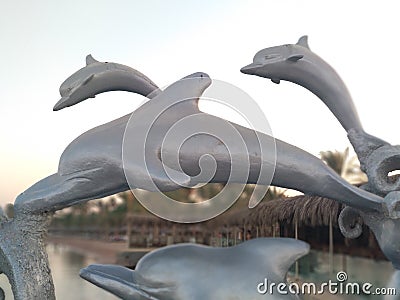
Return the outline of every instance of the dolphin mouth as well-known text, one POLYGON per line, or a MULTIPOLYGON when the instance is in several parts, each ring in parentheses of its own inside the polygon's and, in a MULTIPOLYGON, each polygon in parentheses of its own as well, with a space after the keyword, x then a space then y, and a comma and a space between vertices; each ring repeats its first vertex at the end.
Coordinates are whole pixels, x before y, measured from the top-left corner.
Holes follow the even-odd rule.
MULTIPOLYGON (((123 282, 127 284, 131 284, 125 276, 120 276, 122 275, 117 273, 111 272, 107 272, 107 266, 99 265, 90 265, 80 270, 79 275, 86 280, 94 280, 94 276, 99 276, 99 278, 103 278, 109 280, 118 281, 123 282)), ((132 278, 130 279, 133 279, 133 275, 132 278)))
POLYGON ((91 265, 85 268, 81 269, 79 273, 80 277, 105 290, 106 290, 123 299, 135 299, 158 300, 162 299, 152 295, 143 289, 144 285, 135 283, 135 272, 121 266, 111 265, 100 265, 91 265))
POLYGON ((262 64, 258 63, 254 63, 254 62, 246 66, 241 68, 240 71, 245 74, 253 74, 254 71, 259 68, 262 67, 262 64))
POLYGON ((54 111, 58 111, 69 106, 70 106, 68 102, 69 98, 69 96, 65 96, 63 97, 54 105, 53 110, 54 111))

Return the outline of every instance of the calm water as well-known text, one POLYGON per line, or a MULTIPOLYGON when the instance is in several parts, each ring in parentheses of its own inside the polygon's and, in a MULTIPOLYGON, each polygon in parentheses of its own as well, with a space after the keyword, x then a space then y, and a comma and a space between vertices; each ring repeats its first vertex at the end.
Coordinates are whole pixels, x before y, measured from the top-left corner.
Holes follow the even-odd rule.
MULTIPOLYGON (((97 262, 92 258, 79 254, 64 246, 56 245, 58 246, 50 245, 47 248, 51 268, 55 286, 57 300, 90 300, 94 299, 99 300, 111 300, 120 299, 84 280, 79 277, 79 270, 84 267, 97 262)), ((12 300, 13 298, 10 286, 7 279, 3 273, 0 277, 0 286, 6 291, 6 300, 12 300)))
MULTIPOLYGON (((299 273, 300 277, 303 282, 310 282, 319 283, 326 282, 330 279, 335 282, 337 273, 343 271, 347 273, 348 280, 345 282, 358 283, 361 285, 365 283, 371 283, 374 288, 382 288, 386 287, 394 270, 390 262, 384 261, 379 261, 358 257, 339 254, 335 254, 333 257, 333 269, 332 273, 330 272, 329 259, 328 253, 324 252, 311 251, 308 255, 299 260, 299 273)), ((370 299, 368 300, 382 299, 382 296, 364 295, 353 296, 347 295, 342 295, 341 299, 370 299)), ((292 268, 290 273, 293 275, 294 268, 292 268)))
MULTIPOLYGON (((348 281, 362 283, 369 282, 375 287, 385 287, 391 276, 393 269, 389 262, 372 260, 363 258, 338 255, 334 255, 333 263, 334 267, 333 275, 330 274, 329 265, 329 258, 327 253, 312 251, 309 255, 299 261, 300 276, 304 282, 314 282, 319 283, 335 278, 337 272, 344 270, 348 273, 348 281)), ((49 245, 48 250, 49 258, 55 284, 57 300, 90 300, 94 299, 99 300, 112 300, 119 299, 89 283, 79 277, 79 270, 83 267, 97 262, 93 258, 79 254, 64 246, 57 246, 49 245)), ((6 300, 13 299, 9 283, 4 275, 0 275, 0 285, 6 292, 6 300)), ((360 299, 360 297, 341 297, 344 299, 360 299)), ((381 299, 381 297, 365 297, 362 299, 381 299)))

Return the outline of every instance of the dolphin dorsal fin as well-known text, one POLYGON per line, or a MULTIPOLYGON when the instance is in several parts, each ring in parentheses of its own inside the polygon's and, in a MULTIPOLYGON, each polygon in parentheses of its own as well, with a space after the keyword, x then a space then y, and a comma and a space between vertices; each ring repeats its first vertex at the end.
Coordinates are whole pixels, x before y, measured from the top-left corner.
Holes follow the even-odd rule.
POLYGON ((308 43, 308 37, 309 36, 305 35, 301 37, 300 38, 297 43, 297 45, 304 47, 310 50, 308 43))
POLYGON ((91 54, 90 54, 86 56, 86 65, 88 65, 98 62, 96 59, 95 60, 91 54))
MULTIPOLYGON (((265 238, 267 243, 263 245, 262 239, 259 243, 263 246, 258 247, 254 245, 254 251, 262 251, 263 255, 268 255, 268 261, 273 267, 274 272, 276 276, 278 276, 280 280, 284 280, 288 271, 293 264, 300 258, 304 256, 309 253, 310 246, 305 242, 298 240, 290 238, 265 238)), ((256 244, 258 239, 254 239, 254 244, 256 244)))
POLYGON ((159 95, 153 99, 155 99, 158 101, 162 101, 164 105, 174 103, 174 105, 179 105, 179 112, 184 114, 191 113, 199 110, 198 105, 199 98, 203 95, 205 89, 211 84, 211 80, 209 76, 205 73, 200 72, 196 72, 181 79, 177 81, 169 86, 159 95))

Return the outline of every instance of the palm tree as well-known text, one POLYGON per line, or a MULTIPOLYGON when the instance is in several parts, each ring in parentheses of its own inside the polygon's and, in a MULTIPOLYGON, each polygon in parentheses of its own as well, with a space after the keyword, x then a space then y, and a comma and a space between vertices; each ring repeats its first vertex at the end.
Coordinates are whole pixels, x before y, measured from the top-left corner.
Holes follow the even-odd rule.
MULTIPOLYGON (((337 151, 320 151, 320 158, 339 175, 350 183, 353 184, 359 184, 367 181, 366 175, 361 171, 359 162, 356 156, 349 157, 349 148, 347 147, 343 152, 337 151)), ((329 249, 330 269, 330 273, 333 274, 333 235, 332 216, 330 216, 329 223, 329 249)), ((345 263, 343 260, 342 265, 345 269, 345 263)))
POLYGON ((353 184, 359 184, 367 181, 366 175, 362 172, 360 168, 360 164, 356 156, 349 157, 349 148, 347 147, 343 152, 335 150, 336 151, 320 151, 320 158, 330 167, 338 174, 343 178, 349 182, 353 184))

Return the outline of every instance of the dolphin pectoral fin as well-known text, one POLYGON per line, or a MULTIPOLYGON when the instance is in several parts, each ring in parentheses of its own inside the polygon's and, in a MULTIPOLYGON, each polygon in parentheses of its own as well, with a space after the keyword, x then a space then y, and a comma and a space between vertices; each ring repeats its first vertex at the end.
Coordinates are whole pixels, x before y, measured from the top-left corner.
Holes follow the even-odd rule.
POLYGON ((304 55, 302 54, 294 54, 290 55, 287 59, 287 60, 292 62, 296 62, 304 57, 304 55))
POLYGON ((176 190, 183 187, 188 187, 190 183, 190 177, 184 173, 173 169, 163 164, 163 170, 160 172, 151 172, 150 170, 151 177, 154 182, 149 186, 140 187, 150 191, 154 191, 154 187, 154 183, 158 190, 155 191, 161 191, 163 192, 176 190))
POLYGON ((124 267, 113 265, 92 265, 80 270, 80 276, 84 279, 101 288, 123 299, 142 300, 161 300, 153 296, 141 289, 141 285, 135 282, 135 271, 132 271, 124 267))
POLYGON ((276 78, 271 78, 271 81, 276 84, 279 84, 280 83, 280 79, 276 78))
POLYGON ((168 166, 165 165, 163 166, 167 176, 168 182, 172 181, 171 180, 177 185, 181 187, 187 187, 190 183, 191 178, 189 176, 182 172, 174 170, 174 169, 168 167, 168 166))
POLYGON ((157 158, 156 161, 150 161, 149 160, 145 170, 134 165, 130 165, 127 163, 124 164, 124 170, 128 183, 130 183, 132 189, 136 188, 146 190, 150 192, 163 192, 176 190, 183 187, 188 187, 190 183, 191 178, 184 173, 173 169, 167 166, 162 164, 157 158))
POLYGON ((90 74, 88 77, 83 80, 80 86, 83 86, 87 84, 92 80, 93 80, 93 77, 94 79, 96 75, 94 74, 90 74))

